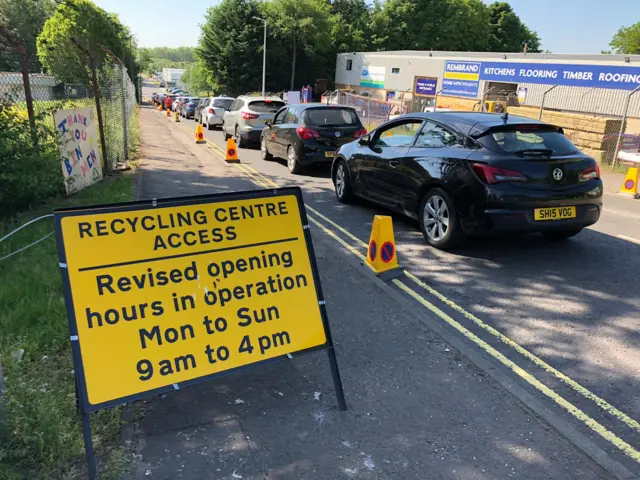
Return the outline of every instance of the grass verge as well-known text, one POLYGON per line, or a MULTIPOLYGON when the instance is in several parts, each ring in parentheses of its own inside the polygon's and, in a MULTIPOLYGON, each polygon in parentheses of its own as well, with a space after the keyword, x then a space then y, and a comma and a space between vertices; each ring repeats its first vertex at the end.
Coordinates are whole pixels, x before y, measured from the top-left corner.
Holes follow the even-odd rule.
MULTIPOLYGON (((53 236, 37 245, 0 263, 0 361, 5 379, 0 418, 0 479, 42 478, 70 479, 85 477, 84 446, 80 421, 75 405, 75 389, 67 319, 63 295, 55 240, 53 236)), ((54 200, 45 207, 26 212, 0 223, 0 238, 32 218, 49 213, 55 208, 128 201, 134 198, 133 175, 128 174, 107 179, 71 197, 54 200)), ((117 478, 122 466, 123 453, 120 448, 112 447, 120 433, 121 421, 121 408, 114 408, 91 414, 94 443, 100 462, 101 478, 117 478)), ((0 245, 1 257, 53 231, 53 219, 45 219, 24 229, 0 245)))

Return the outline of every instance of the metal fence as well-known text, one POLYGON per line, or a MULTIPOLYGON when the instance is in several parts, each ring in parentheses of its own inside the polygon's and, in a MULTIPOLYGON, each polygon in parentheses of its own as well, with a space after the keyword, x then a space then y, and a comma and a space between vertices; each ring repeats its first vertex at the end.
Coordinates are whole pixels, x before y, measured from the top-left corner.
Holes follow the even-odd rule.
MULTIPOLYGON (((526 94, 519 97, 515 92, 487 92, 489 97, 502 95, 510 113, 537 119, 562 127, 566 136, 584 152, 592 156, 602 163, 616 165, 621 152, 629 152, 638 153, 640 149, 640 87, 633 91, 598 88, 591 88, 551 85, 540 85, 528 84, 525 88, 526 94)), ((492 103, 484 101, 485 106, 492 103)))
POLYGON ((337 90, 332 92, 326 92, 321 96, 325 98, 328 104, 349 106, 354 108, 358 114, 365 128, 370 131, 389 119, 408 112, 407 107, 402 98, 391 101, 384 101, 365 96, 349 93, 342 90, 337 90))
MULTIPOLYGON (((20 71, 0 71, 0 104, 4 109, 11 108, 18 115, 28 117, 34 144, 39 144, 40 148, 57 148, 53 116, 55 110, 85 107, 93 107, 96 114, 101 113, 99 125, 101 157, 107 172, 128 159, 131 149, 135 147, 138 140, 137 125, 137 104, 134 84, 130 79, 123 64, 116 61, 95 66, 95 83, 90 77, 83 83, 68 83, 60 81, 54 76, 40 73, 29 73, 25 75, 20 71)), ((15 66, 20 66, 19 54, 15 53, 15 66)))
MULTIPOLYGON (((503 113, 507 111, 511 114, 537 119, 562 127, 566 136, 584 152, 603 163, 616 165, 622 151, 640 155, 640 86, 634 91, 547 85, 519 84, 488 87, 477 101, 450 102, 451 97, 446 97, 446 109, 503 113), (524 87, 523 95, 519 87, 524 87)), ((428 100, 412 98, 412 95, 385 101, 343 90, 337 90, 321 95, 327 103, 354 107, 367 129, 371 130, 390 118, 412 111, 430 111, 440 104, 438 94, 428 100)))

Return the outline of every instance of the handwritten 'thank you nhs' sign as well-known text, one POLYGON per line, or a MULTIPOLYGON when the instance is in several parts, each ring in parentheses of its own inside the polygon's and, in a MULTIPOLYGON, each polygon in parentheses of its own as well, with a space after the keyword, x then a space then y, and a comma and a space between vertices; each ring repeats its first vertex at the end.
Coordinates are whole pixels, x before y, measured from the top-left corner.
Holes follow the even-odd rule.
POLYGON ((70 110, 59 110, 54 113, 54 119, 58 135, 62 169, 66 191, 68 195, 75 193, 103 179, 102 166, 96 131, 96 118, 92 107, 88 108, 78 108, 70 110))

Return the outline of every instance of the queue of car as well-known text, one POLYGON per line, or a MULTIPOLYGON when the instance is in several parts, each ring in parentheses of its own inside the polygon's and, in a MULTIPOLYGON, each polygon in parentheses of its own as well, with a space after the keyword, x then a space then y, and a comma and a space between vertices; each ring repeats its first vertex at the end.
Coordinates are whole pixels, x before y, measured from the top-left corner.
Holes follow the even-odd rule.
POLYGON ((603 187, 598 164, 594 159, 578 150, 559 127, 528 118, 493 113, 441 111, 406 114, 389 120, 370 132, 366 131, 355 109, 348 106, 314 103, 288 105, 278 97, 239 96, 235 98, 221 96, 201 98, 187 97, 181 114, 209 128, 219 127, 225 140, 232 137, 240 148, 259 144, 262 160, 284 159, 291 174, 299 174, 306 165, 331 164, 331 176, 337 200, 343 204, 359 197, 417 220, 425 240, 436 248, 447 249, 458 245, 468 237, 509 232, 540 233, 549 239, 560 240, 572 237, 599 220, 602 208, 603 187))

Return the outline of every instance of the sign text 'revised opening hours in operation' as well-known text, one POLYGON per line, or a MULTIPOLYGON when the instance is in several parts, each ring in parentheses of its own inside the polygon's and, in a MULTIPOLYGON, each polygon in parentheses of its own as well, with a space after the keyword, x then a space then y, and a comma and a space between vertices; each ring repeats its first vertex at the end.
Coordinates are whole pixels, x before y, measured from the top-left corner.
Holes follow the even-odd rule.
POLYGON ((70 312, 72 336, 77 330, 87 408, 116 403, 149 392, 287 354, 326 345, 328 337, 314 277, 315 266, 303 226, 302 199, 298 189, 284 189, 191 199, 174 200, 169 204, 150 208, 151 203, 56 212, 56 226, 62 262, 67 264, 68 283, 65 287, 74 309, 70 312))

